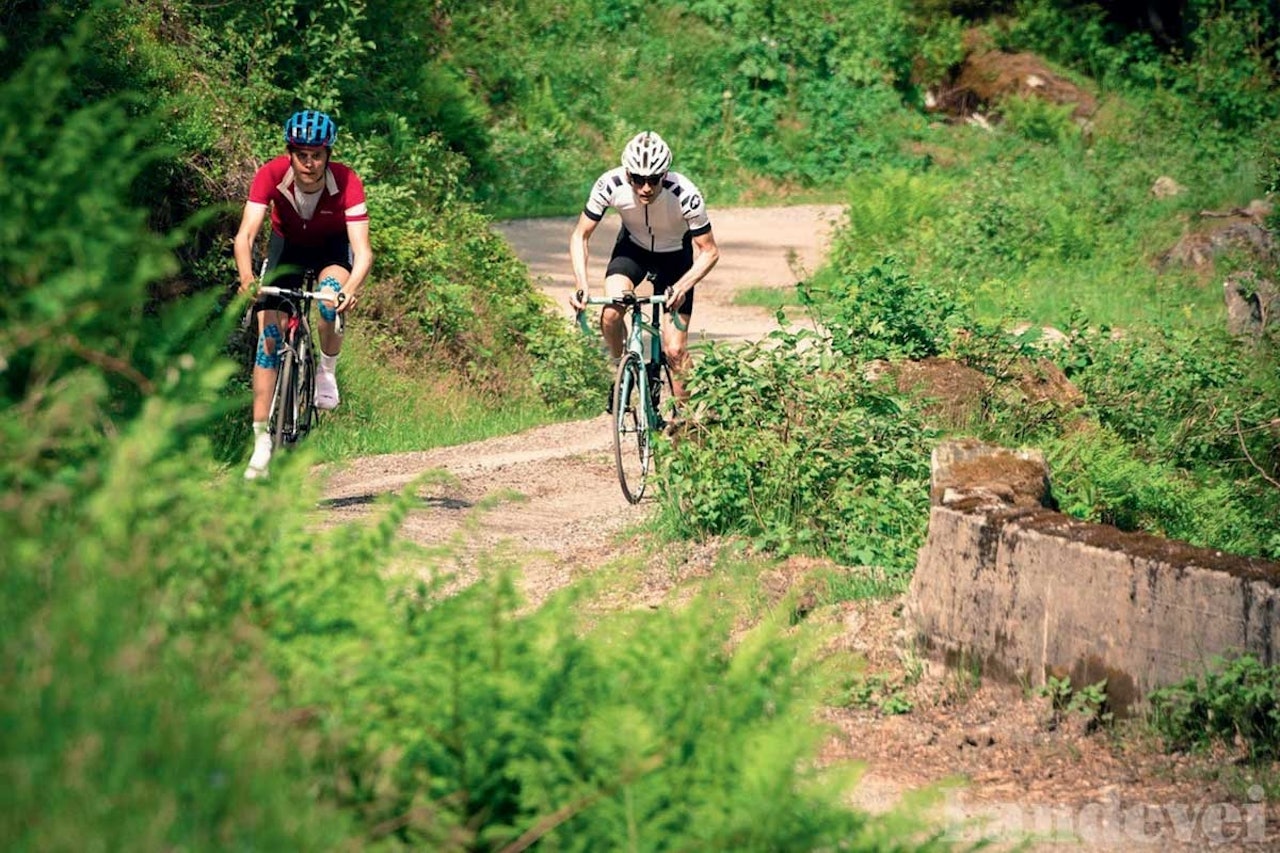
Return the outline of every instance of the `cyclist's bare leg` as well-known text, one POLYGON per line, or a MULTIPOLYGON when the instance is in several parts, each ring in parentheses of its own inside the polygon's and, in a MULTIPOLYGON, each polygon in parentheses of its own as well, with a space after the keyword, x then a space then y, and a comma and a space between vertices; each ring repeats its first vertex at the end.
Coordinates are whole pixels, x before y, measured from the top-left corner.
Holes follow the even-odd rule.
MULTIPOLYGON (((320 346, 322 353, 331 356, 336 356, 340 353, 343 337, 336 331, 334 321, 327 320, 320 316, 318 323, 320 346)), ((321 269, 317 277, 317 283, 322 282, 327 278, 332 277, 344 288, 349 277, 349 273, 343 266, 331 265, 321 269)))
MULTIPOLYGON (((315 404, 318 409, 331 410, 337 407, 340 401, 336 377, 336 362, 341 350, 343 337, 337 332, 335 306, 331 304, 323 304, 318 312, 318 324, 320 347, 319 365, 316 375, 315 404), (327 319, 327 314, 335 319, 327 319)), ((324 290, 336 281, 340 289, 346 284, 350 273, 340 265, 329 265, 318 271, 317 289, 324 290)))
MULTIPOLYGON (((611 305, 605 305, 601 312, 601 332, 615 364, 622 355, 626 330, 623 312, 611 305)), ((615 298, 635 290, 635 283, 625 275, 615 274, 605 278, 605 292, 608 297, 615 298)))
POLYGON ((662 317, 662 344, 664 355, 671 368, 673 392, 678 400, 683 401, 688 398, 682 378, 693 362, 687 348, 689 322, 692 314, 686 313, 679 313, 680 324, 676 325, 673 314, 664 313, 662 317))
MULTIPOLYGON (((255 358, 252 381, 253 391, 253 410, 252 417, 255 422, 267 422, 270 417, 270 409, 278 368, 264 366, 255 358)), ((273 325, 277 329, 282 329, 286 315, 282 312, 274 310, 264 310, 256 313, 259 334, 260 348, 269 358, 274 358, 277 353, 279 340, 273 336, 266 336, 266 330, 273 325)))

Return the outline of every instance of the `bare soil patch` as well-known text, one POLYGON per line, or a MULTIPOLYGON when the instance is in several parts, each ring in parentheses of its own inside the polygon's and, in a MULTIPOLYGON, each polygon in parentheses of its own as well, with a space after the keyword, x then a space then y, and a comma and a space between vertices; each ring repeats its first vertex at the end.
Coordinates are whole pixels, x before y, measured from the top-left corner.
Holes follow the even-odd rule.
MULTIPOLYGON (((875 812, 893 808, 922 786, 950 785, 927 812, 941 821, 979 821, 955 838, 996 835, 1003 850, 1028 833, 1041 838, 1031 849, 1055 849, 1064 843, 1091 850, 1279 849, 1280 813, 1244 781, 1229 788, 1218 779, 1234 756, 1195 758, 1165 755, 1148 739, 1054 717, 1046 699, 916 659, 902 641, 901 600, 820 607, 805 618, 838 621, 842 643, 864 656, 881 686, 870 698, 824 709, 832 734, 822 759, 829 762, 860 761, 867 770, 853 797, 855 805, 875 812), (891 713, 877 705, 889 693, 911 704, 909 713, 891 713), (1245 820, 1262 814, 1263 826, 1245 820)), ((624 501, 615 478, 608 420, 604 415, 462 446, 356 459, 329 473, 323 498, 332 520, 365 518, 383 495, 400 493, 412 485, 418 502, 402 527, 405 539, 428 547, 456 540, 465 543, 458 567, 462 581, 478 570, 479 555, 506 550, 519 556, 524 594, 533 603, 635 548, 623 533, 654 510, 651 498, 634 507, 624 501)), ((723 260, 699 289, 692 331, 693 340, 751 340, 774 328, 769 312, 730 304, 739 287, 789 286, 821 262, 838 207, 712 210, 723 260)), ((501 223, 496 226, 529 265, 537 282, 567 317, 570 282, 567 248, 572 218, 501 223)), ((714 561, 714 543, 682 549, 682 563, 673 567, 670 555, 651 561, 637 585, 605 602, 608 607, 655 607, 679 601, 687 585, 707 576, 714 561)), ((761 580, 771 601, 791 584, 805 584, 813 563, 793 560, 761 580)), ((612 239, 607 218, 592 243, 592 271, 599 282, 612 239)))

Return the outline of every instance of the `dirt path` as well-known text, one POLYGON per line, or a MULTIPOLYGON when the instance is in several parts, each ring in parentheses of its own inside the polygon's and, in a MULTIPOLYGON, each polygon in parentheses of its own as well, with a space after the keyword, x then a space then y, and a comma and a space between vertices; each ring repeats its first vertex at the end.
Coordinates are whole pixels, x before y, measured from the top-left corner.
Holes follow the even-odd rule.
MULTIPOLYGON (((904 793, 949 780, 956 784, 929 811, 945 821, 979 821, 956 837, 976 838, 980 831, 1010 840, 1030 833, 1041 840, 1029 849, 1144 850, 1279 850, 1280 814, 1246 778, 1228 789, 1214 774, 1212 761, 1167 757, 1150 747, 1087 731, 1070 721, 1054 721, 1045 702, 1015 688, 982 682, 903 656, 895 638, 901 628, 896 601, 851 605, 841 614, 843 640, 870 661, 870 671, 885 682, 864 707, 828 708, 825 713, 834 731, 824 759, 864 761, 867 769, 852 798, 858 807, 878 812, 901 802, 904 793), (893 714, 875 708, 889 697, 912 704, 911 713, 893 714)), ((324 502, 335 521, 364 517, 379 497, 400 492, 416 479, 426 478, 402 531, 407 539, 424 546, 463 542, 458 568, 462 583, 484 563, 467 557, 512 551, 519 557, 524 594, 532 604, 618 554, 616 532, 643 519, 655 507, 650 499, 634 507, 624 501, 615 478, 607 417, 603 416, 456 447, 356 459, 328 477, 324 502)), ((690 340, 751 340, 774 327, 768 311, 733 306, 733 293, 744 287, 793 285, 798 270, 812 270, 821 262, 838 208, 804 207, 712 211, 723 260, 699 289, 690 340)), ((569 317, 567 241, 574 219, 542 219, 496 225, 530 266, 537 283, 569 317)), ((693 566, 656 573, 625 605, 657 605, 680 577, 699 573, 693 566)), ((599 281, 616 226, 607 218, 592 241, 593 281, 599 281)))

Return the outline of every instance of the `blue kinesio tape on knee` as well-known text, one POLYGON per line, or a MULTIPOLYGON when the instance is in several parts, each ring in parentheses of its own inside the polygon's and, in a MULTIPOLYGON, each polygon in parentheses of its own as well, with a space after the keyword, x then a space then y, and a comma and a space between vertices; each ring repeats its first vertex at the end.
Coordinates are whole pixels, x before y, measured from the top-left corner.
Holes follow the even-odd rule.
POLYGON ((257 366, 269 369, 276 369, 279 365, 279 357, 278 346, 282 339, 282 334, 277 324, 270 324, 264 330, 259 339, 258 349, 255 362, 257 366), (273 345, 269 353, 266 349, 266 338, 272 339, 273 345))
MULTIPOLYGON (((319 312, 324 320, 331 322, 335 319, 337 313, 336 308, 332 303, 321 301, 319 304, 319 312)), ((318 289, 321 291, 331 290, 337 292, 341 292, 342 288, 340 283, 333 276, 328 276, 319 283, 318 289)))

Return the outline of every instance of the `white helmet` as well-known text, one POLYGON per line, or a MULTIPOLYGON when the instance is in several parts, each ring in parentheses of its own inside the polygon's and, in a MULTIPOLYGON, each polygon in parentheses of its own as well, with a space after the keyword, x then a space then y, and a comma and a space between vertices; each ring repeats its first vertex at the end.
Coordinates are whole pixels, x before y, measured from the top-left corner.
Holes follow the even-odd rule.
POLYGON ((622 154, 621 163, 630 174, 645 176, 661 174, 667 172, 672 160, 672 154, 668 146, 656 132, 646 131, 638 134, 629 141, 622 154))

